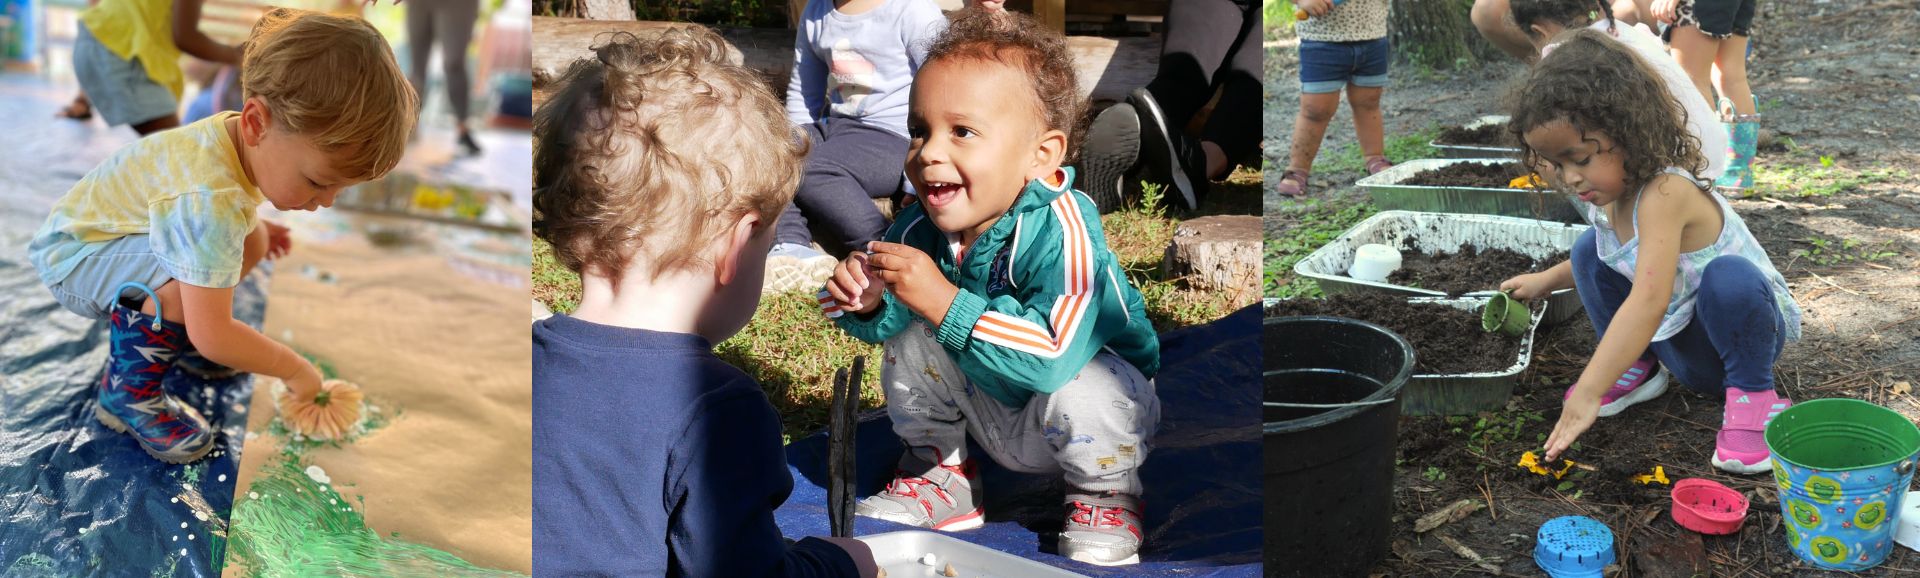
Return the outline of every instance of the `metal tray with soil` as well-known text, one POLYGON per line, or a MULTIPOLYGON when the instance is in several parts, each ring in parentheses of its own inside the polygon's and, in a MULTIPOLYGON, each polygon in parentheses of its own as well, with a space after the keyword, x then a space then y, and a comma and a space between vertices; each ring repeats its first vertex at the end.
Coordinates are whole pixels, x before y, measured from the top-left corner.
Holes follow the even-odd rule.
POLYGON ((1572 224, 1585 223, 1573 201, 1552 189, 1510 188, 1511 181, 1523 173, 1512 158, 1411 159, 1360 180, 1355 184, 1366 192, 1379 209, 1448 213, 1480 214, 1546 220, 1572 224))
POLYGON ((1408 297, 1383 293, 1347 293, 1323 299, 1266 300, 1266 317, 1307 316, 1323 315, 1361 320, 1377 324, 1405 338, 1415 349, 1415 373, 1400 395, 1403 415, 1458 415, 1496 409, 1507 403, 1518 377, 1530 363, 1534 334, 1547 307, 1539 302, 1532 305, 1532 317, 1527 331, 1518 337, 1484 332, 1480 325, 1480 311, 1490 298, 1483 296, 1456 298, 1408 297))
MULTIPOLYGON (((1410 286, 1390 276, 1386 283, 1356 279, 1346 274, 1360 245, 1381 244, 1400 250, 1403 268, 1415 275, 1435 274, 1435 269, 1425 264, 1446 262, 1431 256, 1458 253, 1470 246, 1481 252, 1496 251, 1511 252, 1532 260, 1541 270, 1561 260, 1588 226, 1507 217, 1400 211, 1383 211, 1365 219, 1295 264, 1294 273, 1315 280, 1325 295, 1374 291, 1433 297, 1488 295, 1497 291, 1499 282, 1511 276, 1504 271, 1490 272, 1487 278, 1435 279, 1432 285, 1410 286)), ((1548 296, 1544 323, 1551 327, 1579 314, 1582 308, 1574 289, 1565 289, 1548 296)))
POLYGON ((1448 127, 1427 144, 1438 150, 1441 158, 1517 158, 1521 151, 1506 133, 1506 125, 1511 118, 1504 115, 1487 115, 1457 127, 1448 127))

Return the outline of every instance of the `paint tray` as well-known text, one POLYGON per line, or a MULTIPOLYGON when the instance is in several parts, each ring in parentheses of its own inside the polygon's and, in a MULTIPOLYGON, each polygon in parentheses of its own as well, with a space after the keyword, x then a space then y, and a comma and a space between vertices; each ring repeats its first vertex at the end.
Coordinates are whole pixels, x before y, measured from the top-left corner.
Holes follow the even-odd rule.
POLYGON ((1355 185, 1367 191, 1375 206, 1383 210, 1403 210, 1448 213, 1479 214, 1541 219, 1572 224, 1585 222, 1575 203, 1566 195, 1550 189, 1523 189, 1509 188, 1413 185, 1403 183, 1425 171, 1462 163, 1496 164, 1514 162, 1512 158, 1478 158, 1474 159, 1422 159, 1405 161, 1381 172, 1361 179, 1355 185))
POLYGON ((1582 516, 1565 516, 1549 520, 1539 529, 1534 555, 1536 564, 1554 578, 1602 578, 1605 567, 1616 560, 1613 535, 1606 525, 1594 519, 1582 516))
MULTIPOLYGON (((1506 147, 1485 145, 1441 143, 1435 140, 1427 143, 1437 150, 1443 158, 1518 158, 1522 151, 1517 147, 1506 147)), ((1506 124, 1511 118, 1505 115, 1486 115, 1461 126, 1466 129, 1474 129, 1491 124, 1506 124)))
MULTIPOLYGON (((1454 252, 1470 242, 1484 249, 1508 249, 1537 259, 1562 250, 1569 250, 1588 226, 1510 217, 1402 211, 1382 211, 1357 224, 1298 262, 1294 269, 1295 275, 1315 280, 1324 294, 1330 295, 1352 291, 1377 291, 1418 296, 1445 297, 1443 292, 1381 282, 1374 282, 1351 278, 1346 272, 1353 262, 1355 251, 1362 245, 1376 243, 1394 247, 1405 253, 1435 254, 1454 252)), ((1583 309, 1577 293, 1571 287, 1549 294, 1543 326, 1554 326, 1579 314, 1583 309)), ((1484 291, 1469 292, 1465 296, 1489 296, 1498 291, 1490 288, 1484 291)))
POLYGON ((888 578, 938 578, 951 562, 958 578, 1085 578, 1081 575, 931 531, 907 530, 856 537, 868 545, 874 554, 877 565, 885 570, 888 578), (923 565, 920 558, 931 552, 937 559, 934 566, 923 565))

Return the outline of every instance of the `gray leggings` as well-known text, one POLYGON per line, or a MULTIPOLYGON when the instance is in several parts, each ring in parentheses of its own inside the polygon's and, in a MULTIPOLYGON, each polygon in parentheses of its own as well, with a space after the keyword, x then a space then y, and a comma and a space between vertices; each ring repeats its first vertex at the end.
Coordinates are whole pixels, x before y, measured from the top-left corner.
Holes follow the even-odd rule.
POLYGON ((1073 380, 1051 394, 1035 394, 1023 407, 1009 407, 973 387, 925 323, 916 322, 886 342, 881 373, 888 411, 897 435, 911 448, 934 448, 941 460, 965 459, 966 438, 970 434, 995 461, 1012 470, 1029 473, 1060 473, 1069 485, 1087 492, 1117 491, 1138 497, 1143 489, 1135 470, 1146 460, 1161 411, 1153 382, 1116 354, 1105 350, 1095 356, 1073 380))
POLYGON ((468 116, 471 101, 470 89, 472 84, 468 76, 466 55, 479 12, 479 0, 410 0, 405 2, 410 61, 409 80, 425 104, 426 70, 437 33, 442 56, 447 90, 457 122, 464 121, 468 116))

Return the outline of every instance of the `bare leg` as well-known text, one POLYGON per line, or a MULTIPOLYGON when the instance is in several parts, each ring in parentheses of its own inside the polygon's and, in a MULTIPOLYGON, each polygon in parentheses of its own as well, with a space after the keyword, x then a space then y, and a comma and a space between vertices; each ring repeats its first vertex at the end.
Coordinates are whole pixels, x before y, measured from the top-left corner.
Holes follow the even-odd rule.
POLYGON ((1377 87, 1363 87, 1349 84, 1347 88, 1347 99, 1353 114, 1357 138, 1364 157, 1373 157, 1384 156, 1384 139, 1383 116, 1380 104, 1383 88, 1377 87))
POLYGON ((1211 179, 1220 179, 1231 167, 1223 150, 1219 145, 1211 141, 1202 141, 1201 145, 1205 158, 1207 176, 1211 179))
POLYGON ((1708 36, 1694 26, 1674 28, 1671 44, 1672 52, 1682 68, 1694 82, 1697 88, 1709 103, 1716 102, 1711 86, 1712 68, 1721 42, 1708 36))
POLYGON ((1297 117, 1292 139, 1288 169, 1304 172, 1310 172, 1312 163, 1318 152, 1326 130, 1337 109, 1340 96, 1338 92, 1319 94, 1301 94, 1301 110, 1297 117))
POLYGON ((1517 59, 1530 63, 1536 56, 1535 48, 1521 29, 1511 24, 1507 17, 1510 10, 1508 0, 1475 0, 1470 13, 1470 19, 1481 35, 1503 51, 1517 59))
POLYGON ((173 128, 180 126, 180 120, 177 114, 169 114, 167 116, 132 125, 133 129, 142 136, 150 135, 156 132, 173 128))
POLYGON ((1713 83, 1721 95, 1731 101, 1736 114, 1755 114, 1756 112, 1746 73, 1746 51, 1749 39, 1744 36, 1734 35, 1720 41, 1712 76, 1713 83))
POLYGON ((1648 22, 1653 21, 1651 17, 1642 17, 1635 0, 1614 0, 1611 4, 1611 8, 1615 19, 1619 20, 1630 25, 1639 23, 1644 21, 1648 22))

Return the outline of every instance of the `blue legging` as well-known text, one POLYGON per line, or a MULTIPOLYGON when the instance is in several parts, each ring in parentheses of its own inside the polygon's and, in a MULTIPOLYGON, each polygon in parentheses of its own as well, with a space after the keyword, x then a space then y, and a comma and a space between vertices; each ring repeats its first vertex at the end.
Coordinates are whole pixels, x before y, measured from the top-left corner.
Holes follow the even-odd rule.
MULTIPOLYGON (((1768 280, 1751 261, 1736 255, 1724 255, 1711 260, 1704 270, 1695 298, 1693 319, 1682 331, 1667 340, 1651 342, 1647 348, 1673 376, 1697 392, 1718 395, 1727 386, 1749 391, 1769 391, 1774 387, 1772 370, 1784 346, 1783 324, 1768 280)), ((1602 336, 1632 289, 1632 280, 1603 264, 1597 255, 1594 229, 1583 234, 1572 248, 1572 268, 1578 294, 1598 334, 1602 336)))

